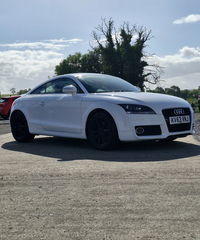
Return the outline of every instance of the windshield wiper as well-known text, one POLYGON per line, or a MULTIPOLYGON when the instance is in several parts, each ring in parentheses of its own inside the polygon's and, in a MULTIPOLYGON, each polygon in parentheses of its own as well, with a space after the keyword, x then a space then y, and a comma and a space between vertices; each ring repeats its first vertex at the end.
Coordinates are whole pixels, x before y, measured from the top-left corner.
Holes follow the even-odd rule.
POLYGON ((112 92, 132 92, 132 90, 115 90, 112 92))

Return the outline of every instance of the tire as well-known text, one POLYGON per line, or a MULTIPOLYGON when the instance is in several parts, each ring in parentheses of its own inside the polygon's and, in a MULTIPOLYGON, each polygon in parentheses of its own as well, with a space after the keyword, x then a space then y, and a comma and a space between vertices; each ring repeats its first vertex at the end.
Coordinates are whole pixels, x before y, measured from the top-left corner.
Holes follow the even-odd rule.
POLYGON ((7 120, 9 117, 9 115, 4 115, 1 117, 5 120, 7 120))
POLYGON ((100 150, 110 150, 115 148, 119 140, 117 131, 115 123, 111 116, 107 113, 102 111, 94 114, 89 121, 88 125, 87 126, 87 137, 91 145, 100 150))
POLYGON ((35 136, 35 135, 29 133, 28 125, 25 116, 20 112, 14 112, 11 118, 11 128, 12 134, 16 141, 21 142, 29 142, 33 140, 35 136))

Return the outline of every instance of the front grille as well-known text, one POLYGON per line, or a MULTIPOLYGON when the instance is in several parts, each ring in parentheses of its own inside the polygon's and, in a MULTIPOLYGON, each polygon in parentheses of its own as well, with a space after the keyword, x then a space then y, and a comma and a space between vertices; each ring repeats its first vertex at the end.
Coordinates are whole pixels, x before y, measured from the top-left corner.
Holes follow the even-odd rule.
POLYGON ((162 112, 164 116, 166 123, 168 127, 169 132, 174 132, 189 131, 191 127, 191 113, 189 108, 174 108, 170 109, 164 109, 162 112), (170 117, 181 116, 185 116, 188 115, 190 116, 190 123, 171 124, 170 123, 169 119, 170 117), (177 116, 174 112, 175 109, 182 109, 184 112, 184 114, 178 115, 177 116))

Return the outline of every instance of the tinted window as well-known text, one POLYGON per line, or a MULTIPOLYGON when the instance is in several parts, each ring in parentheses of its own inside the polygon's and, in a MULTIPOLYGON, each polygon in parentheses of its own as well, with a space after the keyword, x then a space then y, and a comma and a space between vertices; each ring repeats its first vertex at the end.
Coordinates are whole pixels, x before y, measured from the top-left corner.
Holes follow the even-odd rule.
POLYGON ((44 85, 40 87, 31 93, 32 94, 45 94, 46 90, 46 85, 44 85))
POLYGON ((139 92, 139 91, 136 87, 124 80, 120 78, 107 75, 82 75, 84 76, 79 76, 78 78, 80 81, 82 83, 89 93, 93 93, 112 92, 123 92, 130 91, 139 92))
POLYGON ((6 98, 2 98, 1 100, 0 98, 0 103, 4 103, 8 101, 10 99, 6 98))
POLYGON ((49 94, 62 93, 62 90, 64 86, 72 85, 76 87, 77 89, 77 93, 83 93, 83 92, 79 86, 73 80, 65 78, 61 79, 54 80, 43 85, 31 93, 32 94, 49 94))

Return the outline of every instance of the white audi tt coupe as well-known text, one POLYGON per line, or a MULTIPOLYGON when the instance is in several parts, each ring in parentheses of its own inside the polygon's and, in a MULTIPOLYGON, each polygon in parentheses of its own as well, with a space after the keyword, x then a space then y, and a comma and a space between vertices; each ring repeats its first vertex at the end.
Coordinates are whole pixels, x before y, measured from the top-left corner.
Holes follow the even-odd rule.
POLYGON ((26 94, 15 101, 12 107, 10 117, 10 123, 13 136, 17 142, 25 142, 33 140, 35 135, 45 135, 75 138, 88 139, 91 144, 98 149, 105 150, 113 148, 117 145, 118 141, 124 141, 161 140, 171 140, 189 135, 194 133, 193 127, 194 117, 193 111, 189 103, 183 99, 167 95, 141 92, 137 87, 120 78, 108 75, 89 73, 76 73, 58 76, 39 85, 26 94))

